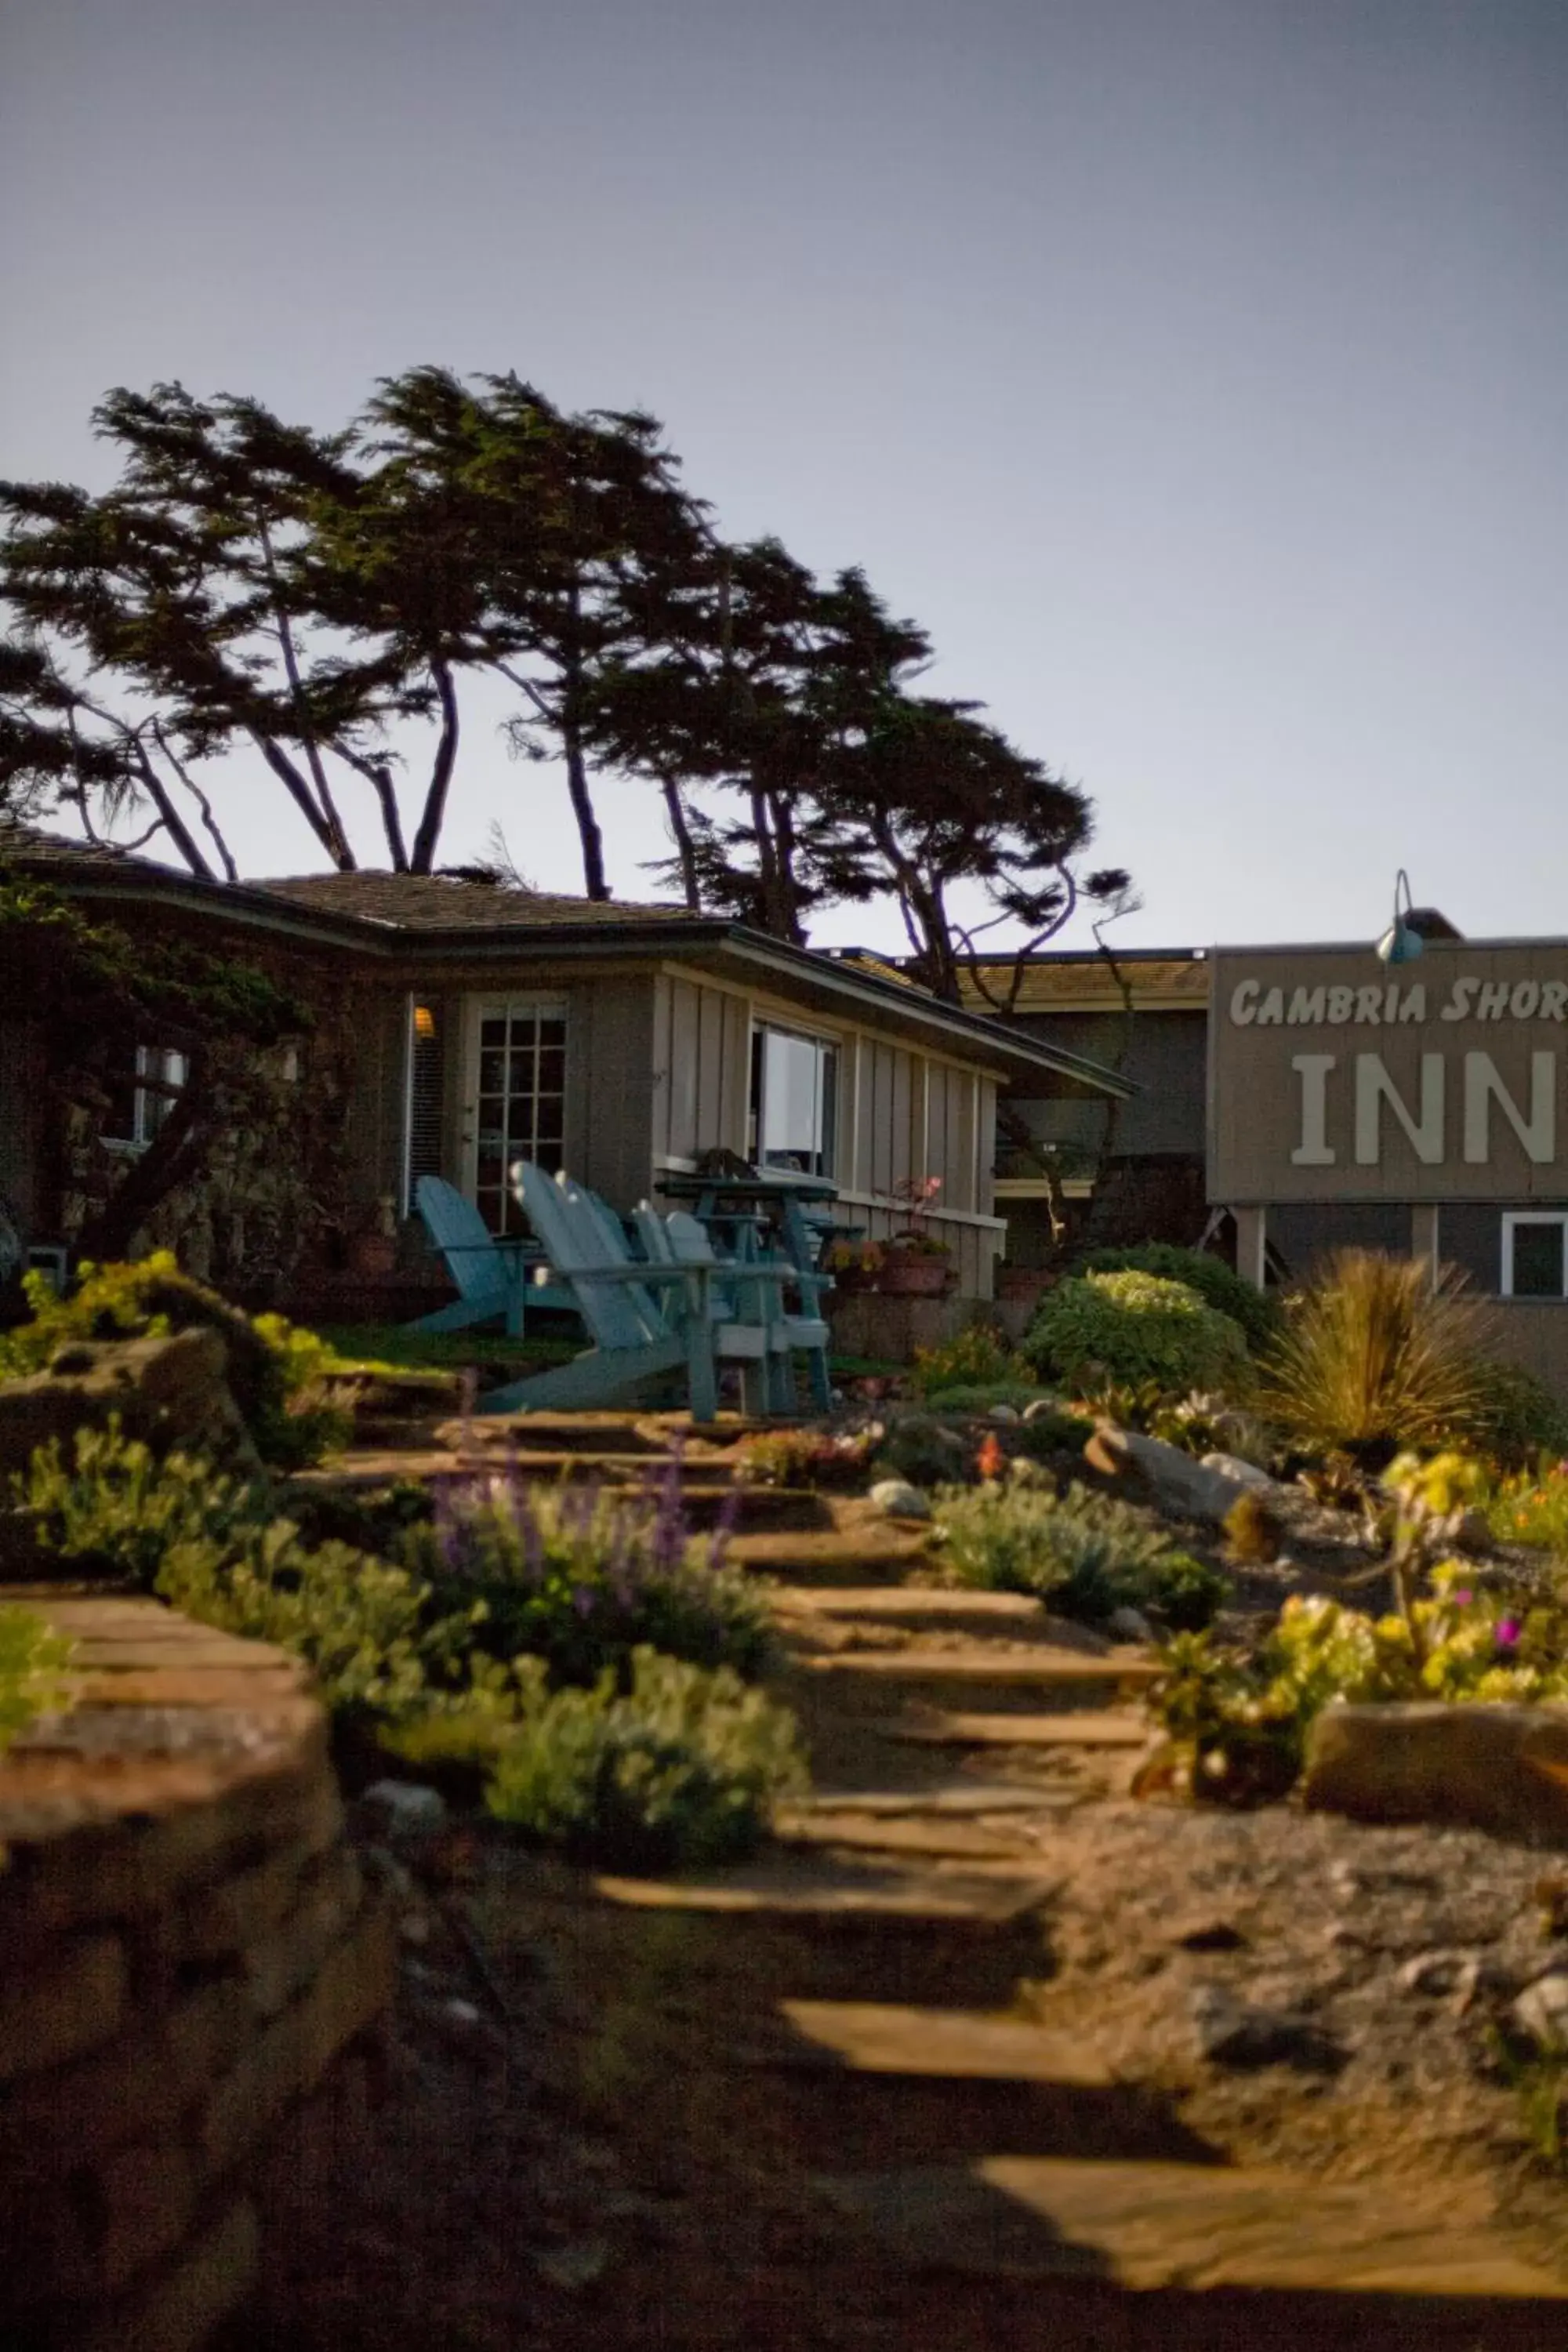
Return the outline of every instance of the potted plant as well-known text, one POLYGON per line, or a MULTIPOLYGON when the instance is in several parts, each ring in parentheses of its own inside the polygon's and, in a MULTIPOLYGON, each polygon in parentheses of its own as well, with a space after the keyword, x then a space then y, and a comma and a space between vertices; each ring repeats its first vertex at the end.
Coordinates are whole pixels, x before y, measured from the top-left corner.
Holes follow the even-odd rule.
POLYGON ((826 1255, 825 1268, 840 1292, 847 1294, 875 1288, 885 1260, 885 1251, 876 1241, 841 1239, 831 1244, 826 1255))
POLYGON ((929 1231, 931 1208, 942 1189, 941 1177, 901 1179, 893 1190, 905 1209, 906 1226, 889 1239, 877 1286, 886 1295, 936 1297, 944 1296, 953 1278, 949 1246, 929 1231))

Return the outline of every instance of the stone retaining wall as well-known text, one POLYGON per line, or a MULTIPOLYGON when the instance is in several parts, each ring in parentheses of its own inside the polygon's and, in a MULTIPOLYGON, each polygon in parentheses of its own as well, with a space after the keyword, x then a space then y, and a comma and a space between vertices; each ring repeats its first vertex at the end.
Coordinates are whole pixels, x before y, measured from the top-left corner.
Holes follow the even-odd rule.
POLYGON ((149 1601, 9 1588, 0 1598, 22 1601, 78 1642, 75 1709, 26 1733, 0 1762, 0 2340, 15 2352, 190 2352, 251 2299, 261 2276, 269 2208, 313 2179, 325 2187, 363 2119, 392 1992, 394 1948, 384 1900, 361 1882, 327 1748, 325 1718, 284 1653, 209 1631, 149 1601))

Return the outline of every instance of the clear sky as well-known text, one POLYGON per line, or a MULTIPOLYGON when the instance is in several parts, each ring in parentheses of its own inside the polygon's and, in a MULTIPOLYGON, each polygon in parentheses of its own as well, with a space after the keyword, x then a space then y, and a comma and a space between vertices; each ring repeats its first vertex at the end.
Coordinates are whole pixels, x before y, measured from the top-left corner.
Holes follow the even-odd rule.
MULTIPOLYGON (((773 531, 818 570, 858 561, 896 609, 922 620, 940 651, 933 689, 979 697, 1015 739, 1093 793, 1103 855, 1133 867, 1147 908, 1117 934, 1129 943, 1365 936, 1382 927, 1396 866, 1472 936, 1568 927, 1568 10, 1560 0, 0 0, 0 474, 104 479, 87 412, 111 383, 252 392, 293 418, 335 425, 382 374, 421 362, 522 373, 565 406, 647 404, 731 537, 773 531)), ((495 815, 539 884, 577 887, 576 837, 551 772, 510 763, 494 732, 502 705, 472 695, 447 856, 478 850, 495 815)), ((236 846, 253 875, 317 864, 292 811, 247 766, 228 779, 236 846)), ((616 888, 638 896, 661 834, 647 791, 603 792, 616 888)), ((819 925, 819 940, 895 937, 856 910, 819 925)))

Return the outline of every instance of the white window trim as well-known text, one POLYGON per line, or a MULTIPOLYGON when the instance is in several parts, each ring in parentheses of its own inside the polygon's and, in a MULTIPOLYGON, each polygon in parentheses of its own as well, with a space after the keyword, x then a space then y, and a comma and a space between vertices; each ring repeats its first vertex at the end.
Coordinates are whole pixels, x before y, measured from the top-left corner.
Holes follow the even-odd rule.
MULTIPOLYGON (((795 1021, 778 1018, 765 1007, 753 1010, 749 1034, 747 1062, 749 1071, 754 1055, 757 1037, 766 1033, 785 1036, 830 1053, 835 1056, 833 1128, 835 1169, 828 1171, 828 1181, 837 1181, 837 1164, 844 1155, 840 1123, 843 1108, 846 1062, 846 1041, 841 1034, 826 1031, 818 1032, 795 1021)), ((755 1143, 756 1165, 762 1167, 760 1134, 755 1143)))
MULTIPOLYGON (((1514 1241, 1516 1230, 1522 1225, 1554 1225, 1562 1232, 1563 1242, 1563 1297, 1568 1299, 1568 1211, 1505 1212, 1502 1218, 1500 1296, 1510 1298, 1514 1297, 1514 1241)), ((1532 1299, 1541 1294, 1528 1294, 1532 1299)))

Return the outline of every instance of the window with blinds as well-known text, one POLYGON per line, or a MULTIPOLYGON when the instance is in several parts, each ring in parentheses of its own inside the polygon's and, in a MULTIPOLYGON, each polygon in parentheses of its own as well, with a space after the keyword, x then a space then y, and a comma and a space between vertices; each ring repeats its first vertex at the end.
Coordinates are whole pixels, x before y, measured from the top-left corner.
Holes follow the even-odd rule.
POLYGON ((421 1176, 443 1174, 443 1114, 446 1077, 444 1007, 430 998, 409 999, 406 1066, 405 1149, 404 1214, 414 1214, 416 1187, 421 1176))

